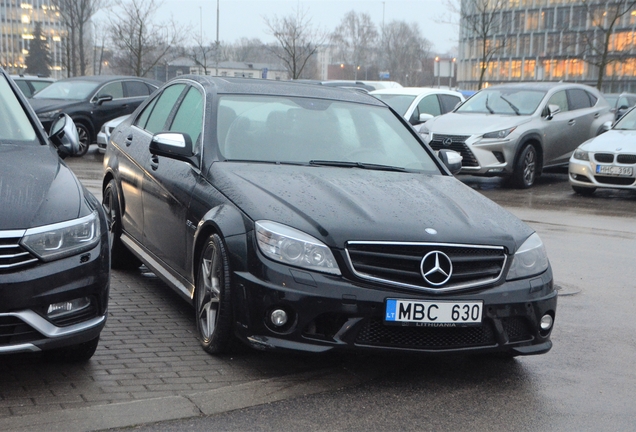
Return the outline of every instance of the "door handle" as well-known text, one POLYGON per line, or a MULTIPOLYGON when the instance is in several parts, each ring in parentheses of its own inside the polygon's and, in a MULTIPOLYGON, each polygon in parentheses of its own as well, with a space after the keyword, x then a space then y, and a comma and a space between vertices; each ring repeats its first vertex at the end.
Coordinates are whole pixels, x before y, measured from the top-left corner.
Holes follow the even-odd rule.
POLYGON ((573 126, 576 124, 576 120, 572 119, 574 120, 570 120, 568 123, 568 125, 573 126))
POLYGON ((598 113, 595 113, 594 117, 595 119, 600 117, 600 113, 596 112, 598 113))
POLYGON ((132 144, 133 136, 131 133, 130 135, 128 135, 125 141, 126 146, 130 146, 132 144))
POLYGON ((159 165, 159 160, 157 155, 152 155, 151 158, 151 163, 150 165, 152 170, 155 171, 158 169, 159 165))

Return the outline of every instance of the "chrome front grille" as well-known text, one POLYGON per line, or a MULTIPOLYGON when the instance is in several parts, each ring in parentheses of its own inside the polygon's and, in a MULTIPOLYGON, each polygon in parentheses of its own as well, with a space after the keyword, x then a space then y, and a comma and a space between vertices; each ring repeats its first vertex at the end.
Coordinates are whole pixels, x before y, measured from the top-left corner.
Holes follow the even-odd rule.
POLYGON ((0 231, 0 273, 6 273, 12 271, 16 271, 28 265, 38 261, 38 259, 20 245, 19 243, 25 231, 0 231))
POLYGON ((434 134, 433 138, 429 144, 434 150, 447 149, 455 151, 461 154, 463 158, 462 162, 462 166, 467 167, 478 167, 479 164, 475 156, 465 143, 469 136, 457 135, 450 135, 434 134), (443 144, 447 140, 451 140, 451 144, 443 144))
POLYGON ((433 293, 451 292, 491 284, 501 279, 507 260, 507 256, 503 247, 492 246, 426 243, 372 242, 349 242, 346 247, 346 254, 351 268, 355 276, 365 280, 433 293), (439 251, 448 257, 452 265, 452 271, 448 280, 441 284, 432 284, 426 281, 423 274, 422 266, 425 256, 439 251))

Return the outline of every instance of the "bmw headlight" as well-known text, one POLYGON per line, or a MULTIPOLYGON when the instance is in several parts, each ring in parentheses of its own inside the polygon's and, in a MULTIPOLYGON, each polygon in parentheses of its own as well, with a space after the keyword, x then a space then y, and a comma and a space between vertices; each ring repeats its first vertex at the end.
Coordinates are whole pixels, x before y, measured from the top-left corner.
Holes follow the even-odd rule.
POLYGON ((257 242, 260 250, 267 257, 278 262, 311 270, 340 275, 339 269, 331 250, 323 243, 311 236, 288 226, 270 221, 256 221, 255 227, 257 242))
POLYGON ((37 114, 38 118, 48 120, 55 118, 63 111, 60 109, 56 109, 58 110, 54 110, 40 113, 37 114))
POLYGON ((538 234, 534 233, 525 241, 513 257, 512 264, 508 273, 507 280, 511 280, 529 277, 542 273, 548 268, 549 262, 545 248, 538 234))
POLYGON ((92 249, 100 241, 100 228, 98 214, 95 210, 93 213, 85 217, 73 220, 50 225, 33 228, 27 230, 21 242, 23 246, 35 255, 45 261, 49 261, 77 254, 86 250, 92 249))
POLYGON ((515 127, 510 128, 493 132, 487 133, 483 135, 483 138, 488 139, 501 139, 505 138, 516 129, 516 125, 515 127))
POLYGON ((573 158, 576 159, 585 161, 589 161, 589 152, 577 148, 574 152, 573 154, 573 158))

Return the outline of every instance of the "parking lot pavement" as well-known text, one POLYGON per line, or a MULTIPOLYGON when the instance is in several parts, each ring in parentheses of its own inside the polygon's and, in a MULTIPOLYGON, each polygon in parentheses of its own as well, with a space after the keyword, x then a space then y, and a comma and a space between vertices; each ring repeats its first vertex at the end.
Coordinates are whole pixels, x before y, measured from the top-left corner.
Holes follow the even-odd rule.
POLYGON ((212 413, 264 403, 299 394, 306 394, 333 389, 358 382, 359 378, 348 373, 343 369, 341 356, 307 357, 265 353, 247 349, 234 355, 212 356, 203 351, 195 337, 194 310, 151 273, 141 271, 129 272, 112 271, 108 320, 95 356, 85 365, 48 363, 38 355, 16 355, 0 357, 0 430, 95 430, 212 413))

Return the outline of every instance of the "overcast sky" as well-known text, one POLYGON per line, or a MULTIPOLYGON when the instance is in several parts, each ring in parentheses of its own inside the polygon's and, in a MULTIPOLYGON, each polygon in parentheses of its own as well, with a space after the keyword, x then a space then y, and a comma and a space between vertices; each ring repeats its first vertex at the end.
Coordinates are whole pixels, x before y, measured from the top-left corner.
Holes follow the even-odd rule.
MULTIPOLYGON (((383 1, 369 0, 219 0, 220 8, 219 40, 231 44, 242 37, 257 38, 264 42, 272 41, 273 37, 269 35, 263 18, 282 17, 291 14, 293 10, 299 6, 308 12, 308 16, 312 18, 312 24, 330 32, 334 30, 347 12, 354 10, 360 13, 367 13, 379 29, 383 22, 388 23, 394 20, 400 20, 409 23, 416 22, 419 26, 423 36, 432 42, 434 52, 445 53, 457 45, 457 32, 453 26, 436 22, 448 11, 440 0, 387 0, 383 1)), ((180 22, 188 26, 194 36, 198 36, 201 27, 203 27, 204 40, 214 41, 216 37, 216 0, 164 0, 156 15, 157 22, 173 16, 180 22)))

